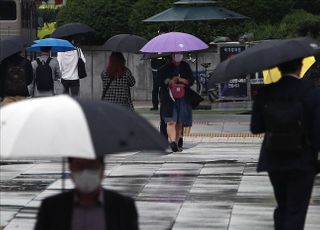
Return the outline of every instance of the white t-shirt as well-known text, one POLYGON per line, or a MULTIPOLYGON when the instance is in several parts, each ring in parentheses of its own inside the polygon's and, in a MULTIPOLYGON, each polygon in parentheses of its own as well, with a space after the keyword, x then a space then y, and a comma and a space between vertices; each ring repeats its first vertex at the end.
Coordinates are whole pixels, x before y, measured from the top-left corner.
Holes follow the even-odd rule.
POLYGON ((78 60, 78 51, 79 51, 81 59, 85 62, 86 62, 85 58, 80 48, 76 48, 79 50, 75 50, 64 52, 58 52, 57 59, 59 63, 60 68, 62 77, 62 79, 67 80, 75 80, 79 79, 78 74, 77 66, 78 60))

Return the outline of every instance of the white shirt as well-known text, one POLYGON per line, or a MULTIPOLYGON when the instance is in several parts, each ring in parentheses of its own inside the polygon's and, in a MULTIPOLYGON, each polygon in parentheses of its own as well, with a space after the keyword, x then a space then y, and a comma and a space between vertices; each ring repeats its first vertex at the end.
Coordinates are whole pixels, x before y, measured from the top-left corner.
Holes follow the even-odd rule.
POLYGON ((79 51, 81 59, 85 62, 86 62, 85 58, 80 48, 77 48, 77 50, 75 50, 64 52, 58 52, 57 59, 58 60, 62 76, 62 79, 67 80, 75 80, 79 79, 78 74, 77 66, 78 60, 78 51, 79 51))

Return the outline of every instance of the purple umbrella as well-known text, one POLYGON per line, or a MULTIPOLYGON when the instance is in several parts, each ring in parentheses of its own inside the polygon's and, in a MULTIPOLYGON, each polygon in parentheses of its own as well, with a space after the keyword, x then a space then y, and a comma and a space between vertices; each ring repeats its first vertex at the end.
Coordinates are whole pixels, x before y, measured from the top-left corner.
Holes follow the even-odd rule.
POLYGON ((159 35, 155 37, 146 44, 140 51, 146 53, 163 53, 184 52, 195 51, 200 50, 207 49, 208 45, 206 44, 198 38, 190 34, 178 32, 169 32, 171 33, 167 33, 159 35))

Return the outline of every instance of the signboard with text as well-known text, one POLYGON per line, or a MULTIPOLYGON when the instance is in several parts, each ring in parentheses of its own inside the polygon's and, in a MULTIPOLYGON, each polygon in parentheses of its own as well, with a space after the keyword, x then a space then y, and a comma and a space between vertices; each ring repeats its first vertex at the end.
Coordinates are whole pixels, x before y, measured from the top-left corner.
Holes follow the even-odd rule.
MULTIPOLYGON (((220 95, 221 97, 234 98, 243 98, 248 96, 247 93, 247 81, 244 77, 243 79, 233 79, 227 82, 221 83, 220 86, 220 95)), ((232 56, 241 52, 245 49, 245 45, 233 45, 231 46, 225 45, 220 47, 219 48, 220 56, 220 60, 221 62, 232 56)))

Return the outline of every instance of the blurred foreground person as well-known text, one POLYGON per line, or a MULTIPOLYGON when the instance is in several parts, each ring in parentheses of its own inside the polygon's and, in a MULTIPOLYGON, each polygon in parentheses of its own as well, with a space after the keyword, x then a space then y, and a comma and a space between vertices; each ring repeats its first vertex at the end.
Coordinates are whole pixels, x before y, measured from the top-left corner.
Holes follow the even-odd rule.
POLYGON ((28 90, 28 85, 31 84, 33 77, 33 72, 31 62, 26 58, 21 56, 20 53, 17 53, 7 58, 1 63, 0 72, 0 97, 3 98, 3 104, 5 104, 21 100, 26 98, 30 96, 28 90))
POLYGON ((268 85, 260 89, 254 102, 251 120, 251 132, 255 134, 261 133, 265 133, 260 154, 257 171, 267 171, 273 188, 277 206, 274 212, 274 224, 275 230, 303 230, 314 181, 317 170, 317 154, 315 150, 316 138, 319 134, 319 130, 314 133, 314 127, 320 118, 316 114, 320 104, 319 89, 316 89, 310 81, 303 81, 299 76, 302 65, 302 59, 297 59, 285 63, 279 64, 278 67, 282 76, 278 82, 268 85))
POLYGON ((47 198, 43 200, 38 214, 35 230, 138 230, 138 216, 134 200, 110 190, 103 189, 101 184, 104 174, 104 163, 103 158, 92 160, 77 158, 69 158, 69 167, 71 174, 71 179, 75 185, 75 189, 47 198))

